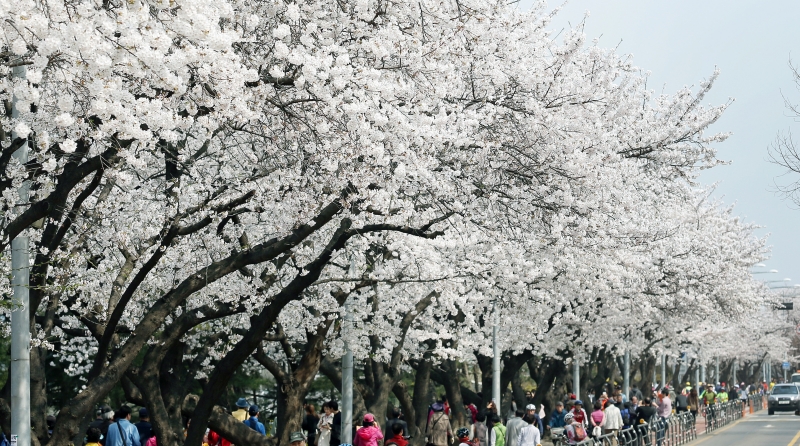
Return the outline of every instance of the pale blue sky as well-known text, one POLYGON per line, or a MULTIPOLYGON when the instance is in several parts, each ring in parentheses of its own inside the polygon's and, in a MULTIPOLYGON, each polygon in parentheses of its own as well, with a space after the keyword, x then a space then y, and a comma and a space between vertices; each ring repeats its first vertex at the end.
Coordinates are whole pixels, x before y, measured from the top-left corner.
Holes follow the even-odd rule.
MULTIPOLYGON (((765 262, 768 269, 777 269, 780 273, 759 275, 764 280, 793 279, 791 284, 800 283, 800 210, 774 193, 774 181, 786 181, 781 168, 769 163, 767 149, 779 132, 791 129, 800 135, 800 125, 786 112, 782 94, 800 104, 800 92, 796 90, 788 64, 791 55, 800 65, 800 1, 681 0, 571 0, 555 18, 551 28, 556 31, 580 23, 586 11, 590 12, 585 29, 589 41, 598 36, 603 47, 618 47, 619 53, 632 54, 634 63, 644 71, 652 71, 648 86, 658 92, 672 93, 686 85, 697 85, 718 67, 722 73, 704 102, 710 104, 724 104, 730 97, 736 100, 711 130, 732 132, 732 136, 718 147, 718 157, 732 163, 702 173, 701 180, 707 184, 719 182, 716 195, 727 204, 735 204, 735 214, 766 227, 758 235, 770 234, 768 243, 772 246, 772 258, 765 262)), ((531 0, 523 0, 520 7, 530 9, 531 0)), ((550 0, 550 9, 561 4, 550 0)))

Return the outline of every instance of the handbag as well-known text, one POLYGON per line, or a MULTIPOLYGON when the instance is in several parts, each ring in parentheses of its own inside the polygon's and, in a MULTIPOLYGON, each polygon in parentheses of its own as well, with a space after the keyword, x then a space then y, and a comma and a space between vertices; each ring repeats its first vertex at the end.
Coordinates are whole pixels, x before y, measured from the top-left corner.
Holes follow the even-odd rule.
POLYGON ((592 435, 595 437, 600 437, 602 434, 602 430, 600 426, 595 426, 593 429, 592 435))

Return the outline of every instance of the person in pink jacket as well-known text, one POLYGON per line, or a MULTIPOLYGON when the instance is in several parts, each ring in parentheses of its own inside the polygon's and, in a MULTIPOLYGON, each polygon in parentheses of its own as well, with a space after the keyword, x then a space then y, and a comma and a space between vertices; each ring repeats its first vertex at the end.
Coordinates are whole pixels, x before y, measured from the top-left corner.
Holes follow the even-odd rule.
POLYGON ((372 414, 369 413, 364 416, 362 427, 357 430, 353 443, 353 446, 377 446, 379 440, 384 438, 382 431, 372 414))

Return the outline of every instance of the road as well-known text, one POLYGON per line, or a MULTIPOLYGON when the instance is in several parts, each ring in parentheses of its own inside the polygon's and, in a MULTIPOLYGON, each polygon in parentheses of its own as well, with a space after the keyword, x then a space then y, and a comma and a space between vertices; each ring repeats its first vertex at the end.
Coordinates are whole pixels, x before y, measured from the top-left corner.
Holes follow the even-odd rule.
POLYGON ((748 416, 735 423, 710 434, 701 434, 696 441, 692 442, 690 446, 700 445, 705 446, 751 446, 755 445, 774 446, 800 446, 800 417, 790 413, 778 413, 772 416, 768 415, 766 409, 748 416))

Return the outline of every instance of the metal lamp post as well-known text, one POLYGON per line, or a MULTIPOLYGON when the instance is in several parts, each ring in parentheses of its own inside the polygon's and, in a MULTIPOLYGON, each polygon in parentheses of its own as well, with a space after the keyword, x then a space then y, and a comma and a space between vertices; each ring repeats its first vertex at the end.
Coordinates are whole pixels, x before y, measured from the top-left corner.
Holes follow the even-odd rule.
MULTIPOLYGON (((11 315, 11 365, 10 369, 11 391, 11 444, 17 446, 31 446, 30 397, 30 319, 29 296, 29 238, 25 236, 18 236, 11 241, 13 302, 14 308, 11 315)), ((28 205, 29 195, 29 182, 25 180, 18 189, 19 201, 17 205, 20 209, 28 205)), ((23 165, 28 162, 28 147, 26 142, 12 155, 23 165)), ((19 79, 26 79, 25 65, 12 68, 12 77, 19 79)), ((18 118, 17 98, 15 94, 12 100, 12 118, 18 118)), ((12 131, 12 141, 19 136, 12 131)))

